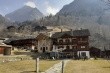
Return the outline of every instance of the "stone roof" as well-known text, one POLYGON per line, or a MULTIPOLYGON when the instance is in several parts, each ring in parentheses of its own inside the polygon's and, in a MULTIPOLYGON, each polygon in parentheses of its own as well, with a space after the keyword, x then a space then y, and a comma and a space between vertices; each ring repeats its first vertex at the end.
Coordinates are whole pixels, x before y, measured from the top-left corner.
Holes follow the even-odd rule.
POLYGON ((68 31, 61 32, 57 32, 51 36, 53 37, 51 38, 59 38, 66 34, 72 36, 90 36, 90 33, 88 29, 82 29, 80 30, 68 31))

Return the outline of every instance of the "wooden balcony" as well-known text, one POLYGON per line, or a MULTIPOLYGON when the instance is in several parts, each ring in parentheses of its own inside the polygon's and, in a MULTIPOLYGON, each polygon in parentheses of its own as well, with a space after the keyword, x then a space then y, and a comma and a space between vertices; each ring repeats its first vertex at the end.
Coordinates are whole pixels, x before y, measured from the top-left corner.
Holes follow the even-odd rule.
POLYGON ((89 41, 78 41, 78 44, 85 44, 85 45, 90 43, 87 42, 89 41))
POLYGON ((76 42, 55 42, 52 44, 59 45, 73 45, 78 43, 76 42))

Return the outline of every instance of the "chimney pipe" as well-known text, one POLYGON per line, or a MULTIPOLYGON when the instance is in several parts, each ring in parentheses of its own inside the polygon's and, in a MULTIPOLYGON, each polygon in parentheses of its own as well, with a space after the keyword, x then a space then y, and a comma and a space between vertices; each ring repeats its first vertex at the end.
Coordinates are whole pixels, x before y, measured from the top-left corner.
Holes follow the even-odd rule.
POLYGON ((61 29, 61 32, 63 32, 63 29, 61 29))
POLYGON ((73 29, 69 29, 71 30, 71 34, 73 37, 73 29))

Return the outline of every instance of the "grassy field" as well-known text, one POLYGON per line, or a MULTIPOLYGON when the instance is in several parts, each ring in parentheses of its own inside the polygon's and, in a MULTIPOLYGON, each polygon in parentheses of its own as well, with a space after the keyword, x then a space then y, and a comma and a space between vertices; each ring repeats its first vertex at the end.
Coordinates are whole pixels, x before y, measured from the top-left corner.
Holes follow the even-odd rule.
MULTIPOLYGON (((35 73, 35 68, 36 70, 35 66, 36 68, 35 64, 36 66, 36 61, 34 60, 26 60, 24 61, 19 61, 13 62, 1 63, 0 66, 0 73, 35 73)), ((40 72, 42 72, 46 70, 55 64, 61 61, 53 61, 45 60, 41 60, 40 63, 40 72)))
POLYGON ((90 60, 84 61, 78 60, 80 61, 76 60, 70 60, 72 61, 68 62, 65 68, 65 72, 63 73, 110 73, 110 59, 109 61, 105 60, 90 60))

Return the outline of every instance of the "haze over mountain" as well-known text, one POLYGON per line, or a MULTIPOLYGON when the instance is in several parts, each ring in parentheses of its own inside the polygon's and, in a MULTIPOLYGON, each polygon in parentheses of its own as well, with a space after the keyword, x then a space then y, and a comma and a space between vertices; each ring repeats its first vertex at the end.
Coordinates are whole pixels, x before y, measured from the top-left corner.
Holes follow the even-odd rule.
POLYGON ((8 19, 4 17, 0 14, 0 30, 4 29, 6 26, 10 26, 11 24, 11 23, 8 19))
POLYGON ((5 17, 6 17, 13 21, 23 22, 29 20, 29 21, 37 19, 35 20, 37 20, 45 16, 35 7, 33 7, 25 5, 25 6, 13 12, 6 15, 5 17))

